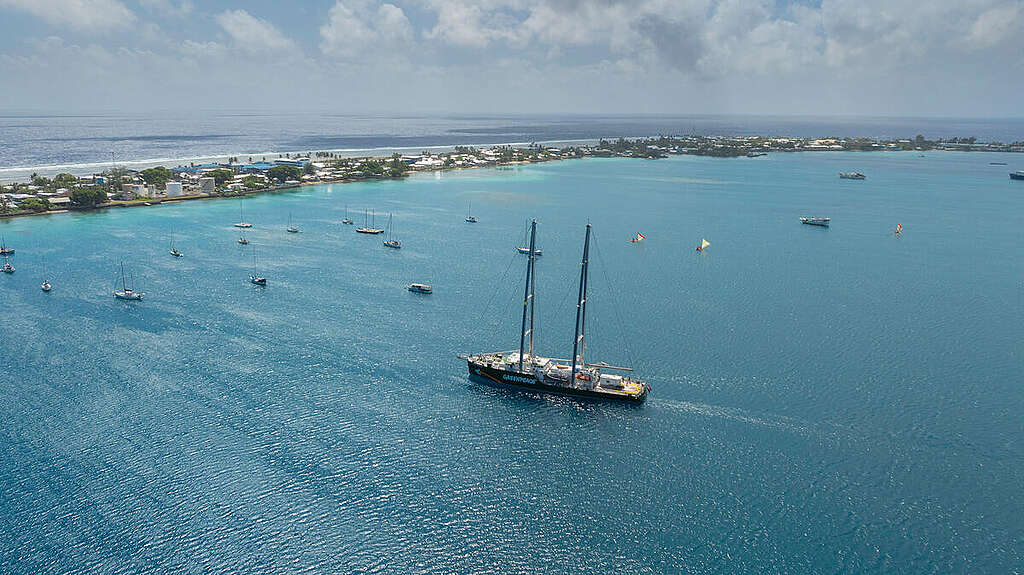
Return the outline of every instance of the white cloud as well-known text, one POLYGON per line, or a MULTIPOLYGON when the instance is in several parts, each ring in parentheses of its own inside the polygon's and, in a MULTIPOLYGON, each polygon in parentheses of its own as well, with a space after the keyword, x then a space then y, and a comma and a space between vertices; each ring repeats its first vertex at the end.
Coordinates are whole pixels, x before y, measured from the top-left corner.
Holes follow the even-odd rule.
POLYGON ((399 50, 412 39, 412 26, 402 9, 390 3, 380 4, 374 11, 372 4, 351 2, 347 4, 339 0, 329 11, 326 23, 320 27, 320 48, 325 55, 346 58, 353 58, 372 50, 378 52, 399 50))
POLYGON ((129 26, 136 21, 135 14, 119 0, 0 0, 0 8, 11 8, 31 14, 57 26, 83 31, 100 32, 129 26))
POLYGON ((176 3, 171 0, 140 0, 140 4, 144 7, 157 12, 161 15, 178 18, 182 18, 191 14, 194 10, 194 6, 192 0, 182 0, 176 3))
POLYGON ((290 52, 296 49, 295 44, 268 21, 254 17, 244 10, 227 10, 216 16, 216 21, 238 47, 250 53, 271 52, 290 52))
POLYGON ((1020 34, 1024 26, 1024 2, 1012 2, 1007 4, 994 7, 981 13, 972 24, 965 40, 968 46, 975 49, 983 49, 992 47, 1001 43, 1010 36, 1020 34))

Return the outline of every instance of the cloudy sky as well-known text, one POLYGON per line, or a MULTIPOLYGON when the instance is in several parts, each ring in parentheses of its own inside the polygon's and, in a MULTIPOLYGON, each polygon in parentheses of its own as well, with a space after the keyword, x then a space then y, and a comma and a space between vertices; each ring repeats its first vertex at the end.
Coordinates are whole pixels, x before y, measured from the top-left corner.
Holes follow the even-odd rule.
POLYGON ((201 109, 277 110, 294 108, 393 113, 443 112, 448 113, 709 113, 1021 117, 1024 80, 1024 0, 824 0, 818 1, 716 0, 313 0, 291 3, 249 0, 0 0, 0 112, 201 109))

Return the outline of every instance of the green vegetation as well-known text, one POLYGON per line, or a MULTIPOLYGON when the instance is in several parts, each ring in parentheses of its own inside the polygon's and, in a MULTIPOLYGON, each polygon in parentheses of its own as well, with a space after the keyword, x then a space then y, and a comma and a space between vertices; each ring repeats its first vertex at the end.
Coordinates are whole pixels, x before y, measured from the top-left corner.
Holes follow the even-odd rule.
POLYGON ((70 197, 71 204, 76 207, 95 207, 107 202, 107 197, 106 192, 103 188, 95 187, 83 187, 72 191, 70 197))
POLYGON ((214 178, 216 186, 221 186, 233 179, 234 175, 235 175, 233 171, 228 169, 218 169, 202 174, 206 177, 210 177, 214 178))
POLYGON ((143 170, 138 173, 146 183, 150 185, 155 186, 159 189, 164 187, 174 176, 175 173, 163 166, 158 166, 156 167, 143 170))
POLYGON ((37 213, 47 211, 51 207, 48 200, 40 198, 28 198, 21 202, 19 207, 21 210, 33 212, 37 213))
POLYGON ((366 177, 379 177, 384 175, 384 166, 379 161, 373 160, 367 160, 359 167, 359 171, 366 177))
POLYGON ((52 183, 53 188, 56 189, 65 188, 70 189, 78 183, 78 179, 70 173, 59 173, 53 178, 52 183))
POLYGON ((401 159, 401 154, 395 153, 388 165, 387 170, 387 175, 390 177, 402 177, 408 170, 408 165, 401 159))
POLYGON ((298 167, 286 165, 279 165, 267 170, 266 174, 268 178, 279 183, 289 180, 298 180, 301 178, 302 172, 298 167))

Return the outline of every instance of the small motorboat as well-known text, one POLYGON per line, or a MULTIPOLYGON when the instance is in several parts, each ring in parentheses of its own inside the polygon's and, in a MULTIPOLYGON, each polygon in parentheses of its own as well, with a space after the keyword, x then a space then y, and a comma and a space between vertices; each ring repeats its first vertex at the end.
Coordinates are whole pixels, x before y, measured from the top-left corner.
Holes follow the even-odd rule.
POLYGON ((842 179, 862 180, 866 179, 866 175, 858 172, 841 172, 838 176, 842 179))
POLYGON ((267 286, 267 278, 254 274, 250 274, 250 282, 255 285, 263 286, 267 286))
POLYGON ((1010 179, 1015 180, 1024 180, 1024 170, 1018 170, 1018 171, 1010 173, 1009 175, 1010 179))
POLYGON ((246 222, 239 222, 234 224, 235 227, 240 228, 251 228, 254 226, 250 223, 246 222))
POLYGON ((432 286, 428 284, 412 283, 407 286, 408 291, 415 293, 428 294, 432 294, 432 286))
POLYGON ((45 292, 50 292, 52 288, 51 284, 49 282, 45 281, 41 283, 41 290, 45 292))
POLYGON ((826 217, 801 217, 800 220, 802 224, 826 227, 830 226, 830 218, 826 217))
POLYGON ((384 240, 382 244, 386 247, 395 249, 399 249, 403 246, 399 240, 384 240))

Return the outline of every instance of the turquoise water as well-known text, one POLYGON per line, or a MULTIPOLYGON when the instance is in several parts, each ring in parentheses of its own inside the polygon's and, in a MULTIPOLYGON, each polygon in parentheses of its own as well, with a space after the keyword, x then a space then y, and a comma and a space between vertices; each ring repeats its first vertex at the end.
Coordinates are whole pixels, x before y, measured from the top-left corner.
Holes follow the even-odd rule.
POLYGON ((0 339, 0 572, 310 571, 890 573, 1012 572, 1023 564, 1024 404, 1024 259, 1024 186, 1007 178, 1017 155, 782 154, 753 159, 590 160, 415 176, 406 181, 309 187, 295 193, 0 221, 0 230, 17 250, 15 275, 0 277, 0 339), (588 359, 633 364, 654 388, 642 408, 496 390, 468 382, 457 353, 515 348, 524 259, 513 251, 530 216, 539 219, 537 351, 562 357, 570 354, 575 283, 585 222, 595 229, 588 359), (342 225, 346 205, 358 225, 365 207, 393 214, 400 252, 342 225), (122 259, 147 295, 141 305, 113 300, 122 259), (236 244, 239 201, 255 228, 248 248, 236 244), (254 248, 268 288, 247 284, 254 248), (831 229, 801 226, 800 215, 830 215, 831 229), (403 289, 410 282, 433 283, 433 296, 418 296, 403 289), (838 180, 846 169, 868 173, 866 182, 838 180), (54 291, 39 291, 44 264, 54 291), (470 200, 480 224, 463 223, 470 200), (289 212, 302 234, 284 233, 289 212), (166 253, 172 235, 184 259, 166 253), (649 238, 638 246, 627 241, 637 230, 649 238), (712 243, 703 254, 693 250, 703 237, 712 243))

